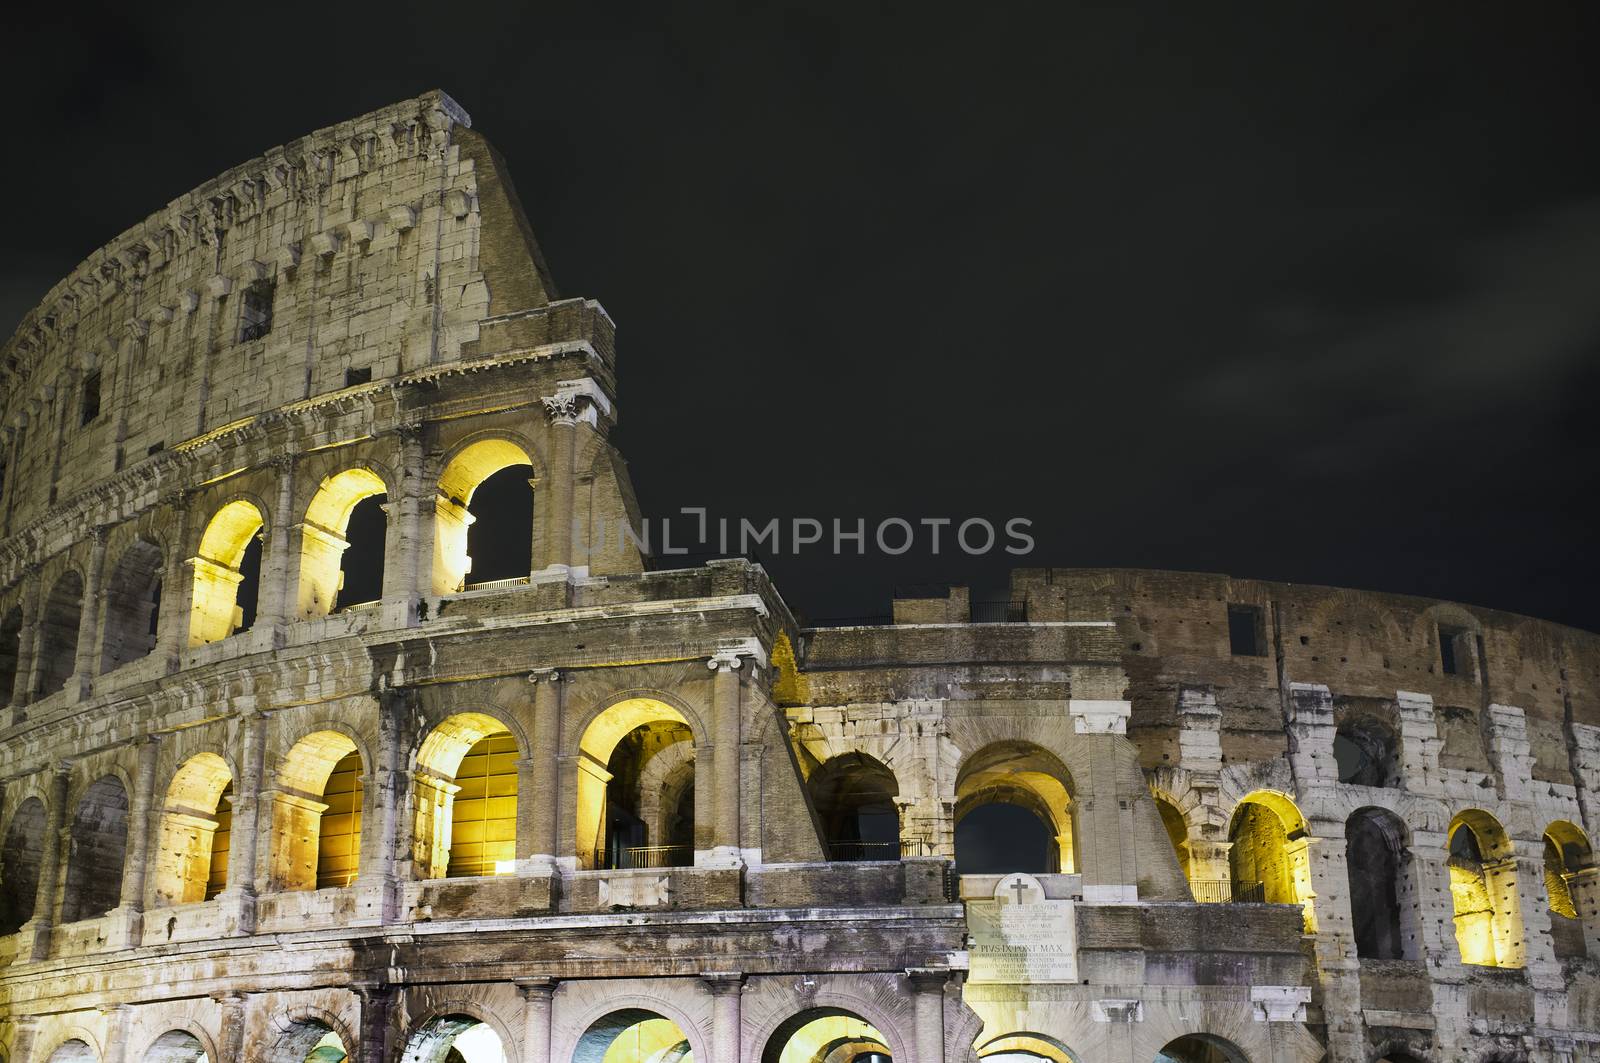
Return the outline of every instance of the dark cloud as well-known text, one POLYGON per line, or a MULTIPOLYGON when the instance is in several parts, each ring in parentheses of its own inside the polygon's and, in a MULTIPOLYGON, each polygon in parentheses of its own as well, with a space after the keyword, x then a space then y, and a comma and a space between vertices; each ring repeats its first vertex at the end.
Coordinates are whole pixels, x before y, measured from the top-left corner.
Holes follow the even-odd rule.
MULTIPOLYGON (((3 312, 13 320, 86 253, 183 190, 277 142, 436 85, 455 94, 507 157, 563 291, 601 298, 621 326, 621 443, 649 511, 701 504, 729 516, 1031 515, 1039 545, 1033 563, 1197 568, 1448 596, 1600 627, 1586 501, 1595 491, 1596 255, 1600 248, 1600 151, 1592 134, 1594 4, 1456 7, 1391 3, 790 7, 735 5, 274 7, 269 14, 188 4, 162 13, 37 8, 12 16, 1 83, 16 106, 3 312)), ((777 558, 772 564, 790 598, 818 613, 877 611, 893 583, 947 577, 998 585, 1011 558, 777 558)))

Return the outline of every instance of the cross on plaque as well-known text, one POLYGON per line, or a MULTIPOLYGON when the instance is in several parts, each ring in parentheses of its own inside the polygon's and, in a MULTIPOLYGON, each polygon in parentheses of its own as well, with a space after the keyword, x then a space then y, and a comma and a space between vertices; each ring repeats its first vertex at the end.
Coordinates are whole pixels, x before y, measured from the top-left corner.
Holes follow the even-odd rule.
POLYGON ((1023 904, 1023 895, 1028 890, 1028 886, 1021 878, 1014 880, 1010 888, 1015 892, 1015 903, 1019 905, 1023 904))

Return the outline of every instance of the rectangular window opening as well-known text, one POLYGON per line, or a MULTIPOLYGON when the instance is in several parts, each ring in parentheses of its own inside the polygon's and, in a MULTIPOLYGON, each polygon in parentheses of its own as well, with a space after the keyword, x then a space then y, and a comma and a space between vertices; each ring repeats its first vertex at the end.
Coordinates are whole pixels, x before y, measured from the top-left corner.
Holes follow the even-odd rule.
POLYGON ((1468 633, 1465 629, 1443 625, 1438 625, 1440 660, 1443 673, 1451 675, 1462 674, 1463 666, 1469 662, 1469 651, 1467 641, 1468 633))
POLYGON ((1266 656, 1263 610, 1260 606, 1230 604, 1228 608, 1228 622, 1231 653, 1235 656, 1266 656))
POLYGON ((345 384, 347 388, 370 383, 372 375, 372 367, 354 368, 345 370, 345 384))
POLYGON ((257 281, 244 290, 241 318, 240 342, 249 342, 263 338, 270 332, 273 321, 273 306, 275 286, 272 282, 257 281))
POLYGON ((99 416, 101 404, 101 375, 99 370, 94 370, 87 374, 83 383, 80 413, 80 426, 87 426, 99 416))

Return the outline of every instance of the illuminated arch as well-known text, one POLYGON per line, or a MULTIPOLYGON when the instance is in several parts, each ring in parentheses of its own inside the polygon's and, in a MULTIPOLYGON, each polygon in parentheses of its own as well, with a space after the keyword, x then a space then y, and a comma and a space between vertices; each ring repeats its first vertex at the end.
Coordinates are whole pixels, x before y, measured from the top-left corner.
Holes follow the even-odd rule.
POLYGON ((218 641, 248 628, 253 620, 240 605, 241 597, 253 599, 259 584, 259 561, 246 565, 246 554, 264 526, 261 509, 246 499, 235 499, 222 507, 211 519, 202 536, 198 553, 191 563, 194 571, 190 618, 189 646, 197 646, 218 641))
MULTIPOLYGON (((662 839, 649 837, 639 807, 638 793, 613 792, 628 780, 617 778, 619 769, 625 766, 633 780, 644 776, 649 760, 664 748, 679 742, 694 743, 694 728, 683 712, 667 702, 650 697, 627 697, 609 704, 590 719, 579 742, 576 811, 576 851, 581 868, 631 866, 634 851, 652 849, 662 844, 662 839)), ((692 760, 689 780, 678 780, 678 787, 692 786, 692 760)), ((692 854, 674 853, 679 863, 692 854)))
POLYGON ((1229 824, 1228 838, 1232 844, 1229 855, 1232 894, 1235 901, 1259 900, 1268 903, 1295 904, 1304 907, 1306 932, 1315 933, 1308 824, 1289 795, 1261 789, 1248 795, 1239 802, 1229 824))
POLYGON ((989 870, 1073 873, 1076 869, 1074 830, 1075 801, 1071 776, 1060 758, 1033 743, 1009 740, 989 744, 966 758, 957 774, 955 819, 958 866, 964 849, 969 853, 968 866, 972 866, 972 823, 964 833, 963 824, 973 812, 993 806, 1009 806, 1030 813, 1040 826, 1044 866, 993 866, 989 870))
POLYGON ((38 797, 30 796, 22 802, 11 816, 0 849, 0 934, 14 933, 33 917, 37 898, 46 824, 46 807, 38 797))
POLYGON ((365 500, 387 495, 387 486, 383 478, 370 468, 358 466, 344 470, 323 480, 309 506, 301 526, 300 567, 296 615, 306 618, 328 615, 339 601, 344 581, 342 562, 351 543, 347 537, 352 513, 365 500))
MULTIPOLYGON (((530 451, 505 438, 487 438, 478 440, 464 447, 451 458, 439 478, 436 505, 435 545, 433 564, 433 593, 440 595, 454 593, 465 586, 473 564, 468 552, 468 529, 475 519, 470 510, 473 495, 486 479, 505 469, 529 465, 531 478, 534 463, 530 451)), ((531 569, 531 527, 528 558, 531 569)))
POLYGON ((269 870, 270 887, 281 890, 307 890, 348 886, 358 872, 361 819, 363 761, 356 744, 349 736, 333 730, 321 730, 301 738, 283 759, 272 799, 272 864, 269 870))
POLYGON ((226 887, 229 844, 231 840, 231 809, 224 795, 231 792, 232 774, 227 764, 217 753, 199 753, 183 763, 171 781, 163 808, 154 876, 154 903, 157 907, 191 903, 209 899, 226 887))
POLYGON ((214 1063, 207 1046, 191 1031, 174 1029, 164 1033, 153 1042, 142 1057, 142 1063, 214 1063))
POLYGON ((688 1035, 678 1023, 656 1012, 640 1008, 623 1008, 602 1016, 589 1025, 579 1041, 571 1058, 573 1063, 693 1063, 694 1055, 688 1035))
POLYGON ((850 752, 831 757, 812 771, 807 778, 806 785, 823 830, 823 840, 830 860, 897 860, 901 857, 899 817, 896 799, 900 790, 894 773, 879 760, 860 752, 850 752))
POLYGON ((419 1024, 409 1038, 399 1063, 446 1063, 453 1051, 466 1063, 496 1063, 509 1058, 505 1047, 517 1041, 492 1016, 476 1014, 477 1009, 436 1015, 419 1024))
POLYGON ((889 1040, 877 1027, 857 1013, 836 1007, 815 1007, 786 1018, 769 1037, 763 1049, 760 1063, 831 1063, 836 1060, 853 1060, 862 1055, 878 1055, 886 1059, 893 1058, 889 1040))
POLYGON ((1168 796, 1151 789, 1164 828, 1175 853, 1181 870, 1186 881, 1193 882, 1192 878, 1187 821, 1177 803, 1168 796))
POLYGON ((272 1017, 269 1033, 272 1042, 262 1058, 262 1063, 343 1063, 347 1058, 347 1046, 356 1043, 350 1030, 335 1016, 315 1008, 298 1007, 272 1017))
POLYGON ((1450 823, 1448 864, 1456 937, 1463 964, 1496 967, 1521 967, 1526 961, 1516 877, 1515 848, 1496 818, 1482 809, 1469 809, 1457 815, 1450 823))
POLYGON ((1588 955, 1588 938, 1600 927, 1600 882, 1593 851, 1586 834, 1579 826, 1567 821, 1554 821, 1546 828, 1543 840, 1544 875, 1554 949, 1558 958, 1588 955))
POLYGON ((479 876, 513 873, 516 854, 517 761, 523 753, 515 737, 502 721, 482 712, 467 712, 450 716, 433 728, 419 748, 414 775, 416 859, 420 878, 479 876))
POLYGON ((1076 1056, 1061 1042, 1054 1038, 1036 1033, 1026 1032, 1001 1035, 986 1042, 977 1049, 978 1058, 989 1063, 1033 1063, 1037 1061, 1048 1061, 1052 1063, 1079 1063, 1076 1056))
POLYGON ((46 1063, 96 1063, 99 1057, 95 1049, 86 1041, 80 1038, 72 1038, 59 1045, 47 1058, 46 1063))
POLYGON ((79 801, 71 825, 71 837, 62 902, 62 923, 70 923, 103 915, 119 905, 129 825, 129 799, 123 784, 115 775, 106 775, 88 787, 79 801))
POLYGON ((163 557, 160 547, 144 538, 132 543, 123 553, 106 581, 104 630, 101 640, 100 672, 104 674, 147 655, 154 649, 157 639, 156 627, 162 591, 163 557))

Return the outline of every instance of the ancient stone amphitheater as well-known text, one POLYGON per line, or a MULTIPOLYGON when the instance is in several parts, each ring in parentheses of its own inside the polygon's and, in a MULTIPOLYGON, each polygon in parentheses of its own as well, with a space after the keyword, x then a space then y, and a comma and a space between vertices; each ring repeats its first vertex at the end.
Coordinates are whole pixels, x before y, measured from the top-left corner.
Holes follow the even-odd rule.
POLYGON ((1231 1063, 1600 1060, 1600 894, 1589 836, 1600 827, 1600 645, 1595 636, 1523 617, 1417 599, 1199 575, 1051 569, 1017 571, 1006 603, 970 603, 960 587, 900 596, 880 623, 802 624, 760 566, 738 558, 677 567, 599 529, 638 525, 625 465, 612 446, 618 367, 611 319, 595 301, 558 297, 501 161, 454 101, 436 92, 307 136, 209 181, 110 242, 48 293, 0 354, 0 1058, 11 1063, 231 1061, 742 1063, 1231 1063))

